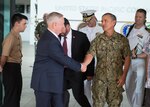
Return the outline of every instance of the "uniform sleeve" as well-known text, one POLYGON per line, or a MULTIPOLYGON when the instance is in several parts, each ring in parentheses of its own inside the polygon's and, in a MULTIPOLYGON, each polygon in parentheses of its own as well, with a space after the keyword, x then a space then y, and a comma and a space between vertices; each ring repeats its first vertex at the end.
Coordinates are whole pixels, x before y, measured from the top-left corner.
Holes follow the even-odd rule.
POLYGON ((42 21, 43 22, 39 22, 36 27, 35 30, 35 35, 39 34, 40 35, 41 34, 42 26, 44 22, 42 21))
POLYGON ((93 56, 97 55, 96 54, 96 50, 98 38, 98 35, 91 43, 91 45, 87 53, 87 54, 91 54, 93 56))
POLYGON ((122 51, 123 55, 124 58, 128 56, 131 56, 131 53, 128 39, 127 38, 123 38, 123 53, 122 51))
POLYGON ((147 44, 145 43, 149 42, 150 38, 150 34, 148 33, 144 36, 146 37, 143 44, 147 44))
POLYGON ((3 42, 2 51, 2 55, 5 56, 9 56, 12 49, 13 44, 14 40, 12 37, 10 37, 6 38, 3 42))
POLYGON ((39 34, 40 23, 39 22, 35 29, 35 35, 39 34))
POLYGON ((150 55, 150 38, 148 37, 143 46, 143 52, 149 55, 150 55))
MULTIPOLYGON (((93 76, 94 74, 94 57, 92 61, 87 67, 87 71, 85 72, 86 76, 93 76)), ((84 49, 85 55, 89 49, 90 45, 90 41, 88 40, 87 36, 85 36, 83 41, 84 43, 84 49)))

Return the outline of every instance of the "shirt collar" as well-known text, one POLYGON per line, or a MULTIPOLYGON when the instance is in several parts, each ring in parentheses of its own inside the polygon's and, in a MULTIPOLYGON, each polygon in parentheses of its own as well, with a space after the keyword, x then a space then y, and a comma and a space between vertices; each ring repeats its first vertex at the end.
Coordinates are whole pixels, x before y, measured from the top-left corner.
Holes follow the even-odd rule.
POLYGON ((97 22, 96 25, 93 27, 91 27, 87 26, 88 29, 94 29, 99 26, 97 22))
MULTIPOLYGON (((138 29, 141 30, 142 30, 146 28, 146 26, 144 25, 140 28, 138 29)), ((134 29, 136 29, 135 26, 134 29)))
POLYGON ((48 29, 55 37, 59 40, 58 35, 54 32, 52 30, 48 29))
POLYGON ((70 28, 70 30, 66 36, 66 37, 70 39, 72 34, 72 30, 70 28))
POLYGON ((118 37, 117 34, 117 32, 115 30, 111 37, 106 36, 105 32, 102 33, 102 36, 99 37, 106 40, 114 39, 118 37))
POLYGON ((15 32, 12 28, 11 31, 12 35, 13 35, 17 38, 21 37, 20 36, 19 33, 15 32))

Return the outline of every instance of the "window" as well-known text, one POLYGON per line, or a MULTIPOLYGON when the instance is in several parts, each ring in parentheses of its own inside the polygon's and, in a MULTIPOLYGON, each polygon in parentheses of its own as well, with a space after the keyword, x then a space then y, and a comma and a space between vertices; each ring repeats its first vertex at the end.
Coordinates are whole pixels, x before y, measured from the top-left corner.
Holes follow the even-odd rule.
POLYGON ((25 5, 16 5, 16 12, 23 13, 25 12, 25 5))

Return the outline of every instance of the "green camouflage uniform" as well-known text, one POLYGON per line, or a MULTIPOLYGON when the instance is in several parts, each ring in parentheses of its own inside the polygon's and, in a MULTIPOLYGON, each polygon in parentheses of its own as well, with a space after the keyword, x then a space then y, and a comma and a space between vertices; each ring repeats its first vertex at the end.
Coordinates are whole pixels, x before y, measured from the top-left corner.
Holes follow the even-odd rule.
POLYGON ((93 91, 93 107, 104 107, 106 100, 109 106, 110 107, 119 107, 122 101, 122 92, 124 91, 122 87, 117 87, 117 82, 122 75, 123 73, 123 67, 125 56, 126 58, 129 54, 130 56, 130 49, 129 44, 127 38, 116 32, 114 32, 111 38, 105 35, 105 33, 100 34, 91 42, 91 46, 88 52, 90 54, 97 57, 97 64, 95 74, 93 80, 92 93, 93 91))
POLYGON ((37 36, 40 38, 42 34, 47 28, 47 24, 43 21, 39 23, 38 24, 35 30, 35 36, 38 40, 37 36))

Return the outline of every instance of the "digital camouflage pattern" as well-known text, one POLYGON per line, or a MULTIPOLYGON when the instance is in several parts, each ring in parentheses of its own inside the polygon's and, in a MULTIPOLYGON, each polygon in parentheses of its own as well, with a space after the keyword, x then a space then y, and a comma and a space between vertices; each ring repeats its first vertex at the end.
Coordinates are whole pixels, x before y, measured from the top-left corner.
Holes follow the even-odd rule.
POLYGON ((109 107, 119 107, 122 100, 122 96, 123 88, 121 87, 117 87, 117 82, 122 75, 123 73, 123 67, 125 56, 126 58, 129 54, 130 56, 130 49, 128 41, 124 36, 116 32, 114 32, 111 38, 105 35, 105 33, 100 34, 91 42, 91 46, 88 52, 90 54, 97 57, 97 64, 95 74, 93 80, 93 88, 92 86, 93 95, 94 107, 103 107, 104 103, 105 105, 105 99, 109 105, 109 107), (112 101, 113 98, 113 103, 112 101))
POLYGON ((123 99, 122 92, 123 92, 123 88, 121 87, 117 87, 117 83, 115 82, 106 82, 99 80, 95 80, 94 79, 92 88, 93 96, 93 107, 104 107, 106 101, 109 106, 107 107, 120 107, 120 105, 123 99))
POLYGON ((42 34, 47 28, 47 24, 43 21, 39 23, 38 24, 35 30, 35 36, 38 40, 40 38, 42 34))

